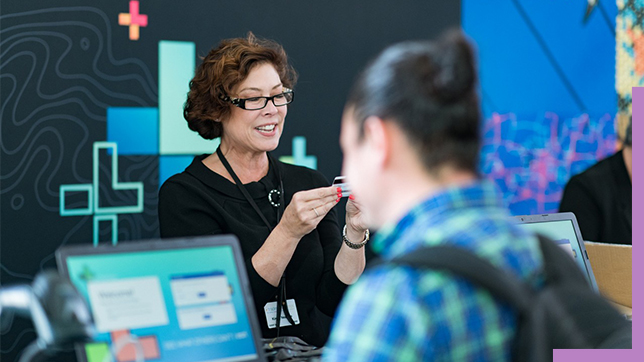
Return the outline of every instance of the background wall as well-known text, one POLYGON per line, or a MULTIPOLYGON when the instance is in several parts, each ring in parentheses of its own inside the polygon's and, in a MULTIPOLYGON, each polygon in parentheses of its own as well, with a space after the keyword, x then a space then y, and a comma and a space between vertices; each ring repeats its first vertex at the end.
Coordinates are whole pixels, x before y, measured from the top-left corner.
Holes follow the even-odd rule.
MULTIPOLYGON (((203 141, 188 131, 180 112, 195 63, 223 38, 244 36, 250 29, 257 35, 277 40, 284 46, 300 75, 295 102, 290 106, 287 124, 277 156, 291 156, 293 162, 315 166, 330 179, 340 173, 341 157, 338 140, 341 113, 348 89, 361 67, 387 45, 402 40, 432 38, 448 27, 460 25, 460 2, 333 0, 319 2, 291 0, 251 1, 104 0, 100 1, 60 0, 54 3, 41 1, 3 1, 0 16, 0 114, 1 182, 0 273, 1 283, 30 282, 39 270, 55 267, 54 250, 64 244, 117 242, 158 237, 156 209, 159 183, 184 168, 195 153, 213 152, 217 143, 203 141)), ((31 324, 19 318, 1 332, 0 360, 16 361, 22 348, 36 337, 31 324)))
MULTIPOLYGON (((489 1, 463 0, 462 5, 462 24, 464 29, 477 43, 479 52, 482 105, 486 120, 484 128, 484 145, 481 156, 481 171, 494 180, 503 192, 513 215, 556 212, 564 186, 568 179, 615 151, 615 118, 618 103, 615 89, 616 29, 617 5, 615 1, 545 1, 501 0, 489 1)), ((634 85, 627 81, 626 88, 634 85)))

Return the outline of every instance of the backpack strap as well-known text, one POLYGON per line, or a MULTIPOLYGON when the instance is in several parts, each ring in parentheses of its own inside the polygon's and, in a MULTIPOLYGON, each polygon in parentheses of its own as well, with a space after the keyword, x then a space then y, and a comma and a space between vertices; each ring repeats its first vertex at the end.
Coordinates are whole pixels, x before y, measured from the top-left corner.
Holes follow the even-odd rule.
POLYGON ((582 285, 588 285, 587 279, 583 274, 580 268, 574 263, 569 255, 558 245, 551 240, 539 234, 537 234, 541 251, 543 256, 544 270, 546 274, 546 279, 548 280, 557 282, 564 278, 568 280, 572 280, 582 285))
MULTIPOLYGON (((517 335, 512 349, 513 360, 535 362, 550 361, 553 353, 543 346, 547 346, 545 327, 541 319, 543 318, 542 311, 534 310, 534 298, 536 294, 531 287, 512 274, 502 270, 483 258, 464 248, 452 245, 438 245, 440 246, 423 247, 410 253, 395 258, 388 263, 449 272, 459 277, 464 278, 475 286, 486 290, 493 296, 501 301, 509 304, 517 313, 517 335)), ((380 265, 378 261, 375 266, 380 265)))
POLYGON ((424 247, 407 254, 397 257, 390 261, 394 264, 412 266, 410 267, 447 271, 465 279, 469 282, 480 288, 487 290, 498 299, 508 303, 514 308, 520 311, 528 310, 531 303, 532 292, 517 278, 496 267, 488 261, 461 247, 454 246, 440 245, 441 246, 424 247))

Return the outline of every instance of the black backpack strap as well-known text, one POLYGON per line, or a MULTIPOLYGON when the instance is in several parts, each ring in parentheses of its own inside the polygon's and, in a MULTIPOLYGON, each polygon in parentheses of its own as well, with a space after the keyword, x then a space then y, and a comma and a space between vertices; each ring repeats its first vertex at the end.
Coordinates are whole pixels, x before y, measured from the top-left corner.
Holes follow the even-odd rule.
MULTIPOLYGON (((389 263, 427 269, 445 271, 466 279, 475 286, 487 290, 491 295, 508 304, 517 311, 517 337, 514 342, 512 354, 515 361, 534 362, 548 361, 552 359, 552 353, 542 346, 546 346, 544 327, 539 321, 542 316, 540 312, 533 310, 533 298, 535 294, 530 286, 511 274, 498 268, 488 261, 461 247, 444 245, 425 247, 393 259, 389 263), (536 348, 532 346, 541 346, 536 348)), ((374 267, 379 265, 385 262, 377 262, 374 267)))
POLYGON ((466 279, 476 286, 487 290, 495 297, 508 303, 514 308, 520 311, 525 311, 530 307, 532 293, 519 279, 496 267, 488 261, 461 247, 441 245, 439 246, 425 247, 393 259, 391 263, 410 266, 416 268, 422 268, 445 271, 449 272, 466 279))
POLYGON ((545 271, 547 280, 559 282, 561 279, 565 278, 568 280, 580 283, 582 285, 588 285, 587 279, 583 274, 580 268, 575 264, 570 256, 558 245, 550 239, 539 234, 537 234, 541 251, 543 256, 544 270, 545 271))

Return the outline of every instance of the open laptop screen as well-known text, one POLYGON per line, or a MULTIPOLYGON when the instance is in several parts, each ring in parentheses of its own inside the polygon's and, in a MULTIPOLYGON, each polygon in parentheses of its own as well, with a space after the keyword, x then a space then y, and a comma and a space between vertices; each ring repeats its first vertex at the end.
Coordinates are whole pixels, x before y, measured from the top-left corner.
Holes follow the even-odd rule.
POLYGON ((519 227, 533 233, 538 233, 551 239, 561 246, 567 253, 569 253, 586 277, 589 283, 594 290, 598 290, 595 280, 580 232, 576 223, 576 219, 572 213, 558 213, 554 214, 530 215, 516 217, 520 222, 519 227))
POLYGON ((206 238, 123 243, 115 246, 61 248, 57 254, 59 266, 87 301, 92 313, 97 333, 94 343, 86 344, 78 349, 79 361, 95 362, 112 361, 117 362, 134 361, 137 353, 147 360, 164 361, 261 361, 258 342, 260 336, 249 293, 245 268, 234 237, 210 237, 206 238), (115 359, 106 358, 111 349, 120 349, 115 359))

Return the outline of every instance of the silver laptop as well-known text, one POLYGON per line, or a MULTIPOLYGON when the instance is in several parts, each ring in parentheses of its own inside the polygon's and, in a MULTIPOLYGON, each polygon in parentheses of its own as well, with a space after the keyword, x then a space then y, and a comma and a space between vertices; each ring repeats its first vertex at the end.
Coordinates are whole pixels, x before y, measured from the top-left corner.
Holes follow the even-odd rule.
POLYGON ((528 231, 534 233, 539 233, 553 240, 561 246, 565 251, 569 253, 586 277, 593 290, 599 292, 580 230, 575 215, 570 212, 560 213, 516 216, 519 226, 528 231))
POLYGON ((93 342, 76 346, 78 360, 82 362, 124 362, 144 359, 165 362, 265 361, 261 343, 261 332, 256 315, 245 266, 237 238, 231 235, 190 238, 168 239, 121 243, 116 246, 107 245, 63 246, 56 253, 58 267, 86 299, 91 310, 97 333, 93 342))

